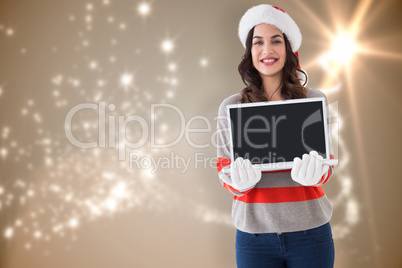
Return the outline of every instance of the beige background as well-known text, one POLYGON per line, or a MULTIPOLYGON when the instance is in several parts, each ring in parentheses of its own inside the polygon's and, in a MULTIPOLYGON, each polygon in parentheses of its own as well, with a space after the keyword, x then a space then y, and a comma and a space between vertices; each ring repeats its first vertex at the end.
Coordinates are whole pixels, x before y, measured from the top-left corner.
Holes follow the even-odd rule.
MULTIPOLYGON (((232 196, 220 186, 214 165, 208 161, 216 155, 216 149, 209 140, 216 128, 214 118, 222 100, 244 88, 236 69, 244 50, 237 37, 238 20, 248 8, 264 1, 149 1, 151 11, 147 17, 136 12, 140 1, 45 1, 0 0, 0 266, 5 268, 34 267, 235 267, 235 231, 230 218, 232 196), (64 121, 69 109, 80 103, 98 103, 103 101, 116 106, 116 111, 106 113, 110 117, 138 115, 150 123, 151 104, 169 103, 181 110, 187 123, 195 116, 205 116, 211 123, 211 133, 190 133, 191 142, 210 145, 202 149, 194 148, 185 137, 176 146, 163 150, 150 148, 149 143, 136 150, 130 148, 127 153, 136 151, 151 159, 167 159, 172 155, 190 160, 191 166, 186 170, 179 166, 166 166, 153 173, 148 169, 129 168, 129 160, 119 161, 117 148, 80 149, 70 144, 64 133, 64 121), (134 75, 132 84, 124 88, 119 81, 124 72, 134 75), (170 53, 164 52, 160 46, 165 39, 172 40, 174 47, 170 53), (207 159, 205 168, 201 163, 195 166, 196 152, 207 159), (176 70, 168 69, 171 63, 176 64, 176 70), (205 66, 199 63, 203 58, 209 63, 205 66)), ((400 83, 402 56, 401 46, 402 6, 399 1, 303 1, 270 1, 285 10, 295 19, 302 31, 303 42, 300 52, 301 66, 309 72, 309 86, 325 91, 334 113, 334 146, 340 162, 332 181, 324 187, 334 206, 334 214, 331 220, 336 245, 336 267, 401 267, 400 191, 402 184, 399 178, 402 116, 400 83), (329 65, 329 73, 317 60, 332 47, 330 37, 340 29, 348 30, 353 25, 360 48, 348 65, 337 65, 335 58, 329 65)), ((98 141, 97 111, 86 110, 77 114, 72 121, 73 133, 82 141, 98 141)), ((155 118, 156 136, 166 142, 173 141, 180 133, 180 118, 177 112, 166 109, 155 118)), ((135 122, 127 125, 127 138, 134 142, 141 138, 141 126, 135 122)), ((206 123, 198 119, 190 127, 206 128, 206 123)), ((336 53, 347 53, 347 46, 336 53)))

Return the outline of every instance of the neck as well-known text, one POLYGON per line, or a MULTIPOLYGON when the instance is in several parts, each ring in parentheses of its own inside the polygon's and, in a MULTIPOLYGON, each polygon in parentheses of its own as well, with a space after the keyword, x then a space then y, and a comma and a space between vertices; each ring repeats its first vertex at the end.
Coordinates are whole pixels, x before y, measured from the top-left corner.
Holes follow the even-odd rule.
POLYGON ((265 76, 267 77, 262 77, 263 82, 263 86, 264 90, 266 96, 269 101, 278 100, 282 100, 281 91, 281 89, 279 88, 281 85, 281 81, 280 77, 271 77, 265 76))

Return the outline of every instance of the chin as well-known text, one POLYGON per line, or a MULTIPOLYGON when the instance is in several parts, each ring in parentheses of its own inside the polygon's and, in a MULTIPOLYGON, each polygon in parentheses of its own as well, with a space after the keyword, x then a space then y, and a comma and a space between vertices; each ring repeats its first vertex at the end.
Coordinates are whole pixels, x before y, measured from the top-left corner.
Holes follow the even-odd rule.
POLYGON ((280 76, 281 72, 282 71, 277 71, 279 72, 268 72, 270 73, 266 72, 259 72, 261 76, 270 77, 280 76))

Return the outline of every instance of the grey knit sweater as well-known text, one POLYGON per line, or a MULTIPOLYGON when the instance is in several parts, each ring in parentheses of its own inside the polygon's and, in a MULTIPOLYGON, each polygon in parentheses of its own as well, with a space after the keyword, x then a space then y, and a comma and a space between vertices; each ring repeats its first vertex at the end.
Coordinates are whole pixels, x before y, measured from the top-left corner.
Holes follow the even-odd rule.
MULTIPOLYGON (((333 166, 331 166, 328 171, 322 178, 318 184, 314 186, 303 186, 293 181, 290 174, 290 170, 269 172, 263 173, 260 181, 251 189, 244 192, 240 192, 229 185, 220 180, 223 187, 233 194, 232 217, 235 227, 243 232, 254 233, 278 233, 305 230, 317 227, 328 222, 332 215, 332 207, 322 187, 333 176, 333 166)), ((217 155, 218 159, 217 164, 218 173, 223 171, 223 167, 230 165, 230 147, 220 145, 229 144, 229 129, 226 111, 226 105, 240 103, 241 98, 241 94, 237 93, 225 99, 221 104, 219 108, 217 124, 217 142, 218 146, 217 155)), ((327 105, 327 99, 324 93, 318 90, 308 88, 306 93, 308 98, 319 97, 324 97, 327 105)), ((334 158, 332 150, 331 135, 331 124, 328 124, 331 158, 334 158)), ((327 117, 329 120, 329 113, 327 108, 327 117)))

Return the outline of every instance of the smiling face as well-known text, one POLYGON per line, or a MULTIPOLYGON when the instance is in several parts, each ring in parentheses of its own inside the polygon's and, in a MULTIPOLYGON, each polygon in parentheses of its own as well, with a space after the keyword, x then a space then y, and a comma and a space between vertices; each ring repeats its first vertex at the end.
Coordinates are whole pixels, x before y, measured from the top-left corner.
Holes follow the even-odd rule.
POLYGON ((282 70, 285 64, 286 58, 286 49, 284 37, 282 33, 279 29, 272 25, 263 23, 255 26, 253 35, 251 51, 252 56, 253 64, 260 74, 262 78, 267 77, 276 77, 280 79, 282 74, 282 70))

